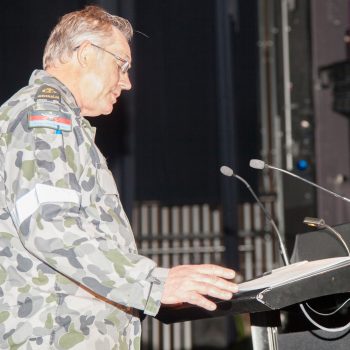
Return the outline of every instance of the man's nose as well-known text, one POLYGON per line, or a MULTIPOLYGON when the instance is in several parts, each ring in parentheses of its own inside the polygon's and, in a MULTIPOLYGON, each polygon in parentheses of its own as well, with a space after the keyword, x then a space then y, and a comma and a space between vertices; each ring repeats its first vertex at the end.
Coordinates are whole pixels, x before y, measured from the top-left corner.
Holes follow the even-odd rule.
POLYGON ((120 78, 119 83, 122 89, 125 90, 130 90, 132 87, 132 85, 127 71, 126 73, 120 75, 120 78))

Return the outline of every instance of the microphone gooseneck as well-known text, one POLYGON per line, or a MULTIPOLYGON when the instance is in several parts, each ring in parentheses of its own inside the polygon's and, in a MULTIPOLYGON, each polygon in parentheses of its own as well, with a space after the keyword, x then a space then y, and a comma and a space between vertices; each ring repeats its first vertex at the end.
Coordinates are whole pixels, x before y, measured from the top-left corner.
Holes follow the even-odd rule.
POLYGON ((269 165, 261 160, 257 159, 251 159, 249 164, 252 168, 261 170, 265 168, 268 168, 276 170, 296 178, 308 184, 326 192, 336 197, 346 201, 346 202, 350 202, 350 199, 346 197, 340 195, 321 186, 315 183, 293 173, 283 169, 269 165))
MULTIPOLYGON (((350 202, 349 198, 342 196, 319 185, 315 183, 305 179, 293 173, 283 169, 269 165, 261 160, 255 159, 250 160, 250 167, 261 170, 265 168, 268 168, 276 170, 296 178, 306 183, 330 194, 347 202, 350 202)), ((350 322, 345 325, 341 327, 330 328, 322 326, 316 321, 312 318, 306 310, 304 305, 301 302, 299 305, 302 311, 305 316, 313 325, 322 330, 329 332, 340 332, 346 330, 350 328, 350 322)), ((313 225, 325 228, 330 232, 334 234, 342 243, 346 250, 349 254, 349 249, 347 245, 340 234, 333 228, 326 224, 323 219, 311 218, 307 218, 306 223, 311 221, 313 225)), ((314 310, 306 303, 307 306, 314 312, 319 313, 314 310)))
POLYGON ((270 214, 266 209, 261 201, 251 187, 246 180, 241 177, 233 172, 233 171, 230 167, 226 166, 221 166, 220 170, 223 175, 230 177, 232 177, 232 176, 236 178, 244 184, 248 189, 258 204, 260 208, 271 225, 278 239, 280 251, 281 256, 285 265, 289 265, 289 261, 287 253, 284 242, 283 243, 282 237, 275 223, 270 214))
POLYGON ((341 243, 345 249, 348 255, 350 256, 350 251, 348 246, 343 238, 339 232, 335 229, 327 224, 324 219, 309 217, 305 217, 303 221, 305 224, 311 227, 315 227, 321 229, 325 229, 330 233, 334 235, 341 243))

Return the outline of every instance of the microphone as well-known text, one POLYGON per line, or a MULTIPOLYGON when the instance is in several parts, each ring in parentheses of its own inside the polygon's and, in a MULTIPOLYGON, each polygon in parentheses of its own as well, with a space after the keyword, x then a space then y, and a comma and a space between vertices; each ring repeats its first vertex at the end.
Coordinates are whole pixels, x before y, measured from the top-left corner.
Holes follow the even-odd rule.
POLYGON ((311 217, 305 217, 303 221, 305 224, 311 227, 315 227, 321 229, 325 229, 329 232, 335 235, 338 240, 340 241, 347 252, 347 253, 350 257, 350 251, 348 246, 343 238, 339 232, 332 227, 327 224, 324 219, 317 218, 311 217))
POLYGON ((273 228, 276 235, 278 239, 279 244, 280 252, 281 255, 285 265, 289 265, 289 261, 286 249, 281 235, 277 227, 277 226, 269 213, 266 209, 261 201, 251 187, 246 180, 241 177, 233 172, 233 171, 230 167, 226 166, 222 166, 221 165, 220 170, 222 174, 228 177, 234 177, 243 183, 248 189, 258 204, 260 208, 269 222, 273 228))
POLYGON ((262 170, 265 168, 268 168, 276 170, 284 173, 296 178, 313 186, 330 194, 347 202, 350 202, 350 199, 346 197, 340 195, 321 186, 304 178, 286 170, 276 167, 270 165, 261 160, 257 159, 251 159, 249 164, 251 168, 262 170))
MULTIPOLYGON (((330 194, 347 202, 350 202, 349 198, 342 196, 319 185, 315 183, 305 179, 293 173, 283 169, 276 167, 270 165, 261 160, 257 159, 251 159, 249 165, 253 168, 261 170, 268 168, 276 170, 289 175, 298 179, 330 194)), ((348 254, 350 255, 349 249, 347 245, 338 231, 333 228, 325 223, 323 219, 314 218, 306 217, 303 222, 309 225, 327 229, 331 233, 335 235, 341 242, 345 248, 348 254)), ((332 332, 340 332, 350 328, 350 322, 346 325, 342 327, 330 328, 324 327, 314 320, 312 318, 306 310, 303 304, 301 302, 299 305, 303 313, 308 320, 316 327, 325 331, 332 332)), ((314 312, 319 313, 314 310, 306 303, 307 306, 314 312)))
MULTIPOLYGON (((349 198, 342 196, 319 185, 295 174, 286 170, 272 166, 267 164, 263 161, 258 159, 252 159, 249 164, 251 168, 260 169, 269 168, 285 173, 311 185, 328 193, 347 202, 350 202, 349 198)), ((327 224, 325 222, 323 219, 314 218, 306 217, 303 222, 311 226, 315 226, 319 228, 325 228, 329 232, 335 235, 337 240, 338 238, 345 248, 348 254, 350 255, 350 251, 347 245, 339 232, 327 224)))

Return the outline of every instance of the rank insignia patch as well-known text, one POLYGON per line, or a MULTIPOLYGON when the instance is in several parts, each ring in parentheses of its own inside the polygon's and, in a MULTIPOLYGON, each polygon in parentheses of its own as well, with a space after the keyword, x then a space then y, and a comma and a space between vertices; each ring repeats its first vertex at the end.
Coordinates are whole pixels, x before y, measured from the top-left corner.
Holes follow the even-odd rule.
POLYGON ((38 90, 34 98, 35 101, 41 100, 52 101, 57 101, 59 104, 61 101, 61 96, 60 92, 56 89, 50 86, 46 85, 42 85, 38 90))

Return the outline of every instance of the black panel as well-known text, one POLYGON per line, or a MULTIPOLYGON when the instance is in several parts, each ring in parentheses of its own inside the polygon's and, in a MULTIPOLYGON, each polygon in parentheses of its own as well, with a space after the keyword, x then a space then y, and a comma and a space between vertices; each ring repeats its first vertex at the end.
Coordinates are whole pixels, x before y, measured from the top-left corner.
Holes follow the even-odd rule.
MULTIPOLYGON (((259 66, 258 32, 257 1, 239 1, 239 23, 235 25, 233 35, 235 43, 234 62, 235 89, 235 114, 237 117, 236 125, 237 133, 237 173, 246 179, 255 190, 257 190, 257 181, 259 173, 250 169, 249 164, 250 159, 255 158, 260 158, 261 138, 259 130, 259 112, 258 108, 259 104, 259 66)), ((251 195, 244 186, 239 185, 239 197, 241 202, 250 202, 254 201, 251 195)))
MULTIPOLYGON (((317 182, 329 189, 348 197, 350 193, 350 147, 349 120, 343 116, 331 110, 335 107, 340 108, 333 105, 334 101, 331 89, 320 89, 316 83, 313 90, 314 100, 315 136, 315 165, 317 182)), ((314 76, 317 77, 318 70, 322 67, 344 60, 347 56, 346 46, 344 42, 344 35, 349 27, 349 1, 341 1, 325 2, 316 0, 311 0, 311 16, 312 60, 314 76)), ((350 221, 350 208, 349 204, 321 191, 317 191, 317 206, 318 216, 324 219, 330 225, 350 221)), ((336 75, 343 74, 343 87, 346 82, 345 72, 338 71, 336 75)))
MULTIPOLYGON (((310 6, 309 2, 300 2, 288 7, 289 41, 290 78, 291 118, 291 128, 292 146, 290 150, 286 148, 285 130, 286 126, 284 118, 285 114, 284 85, 286 84, 283 67, 282 42, 283 25, 281 16, 282 10, 282 2, 276 2, 275 14, 279 29, 276 37, 279 42, 277 62, 279 67, 277 80, 278 106, 278 114, 283 116, 281 129, 283 133, 282 138, 282 167, 286 169, 286 152, 292 152, 292 169, 287 169, 310 181, 315 181, 315 165, 316 161, 314 149, 314 117, 312 88, 311 31, 310 6), (304 161, 308 164, 304 168, 299 165, 304 161)), ((303 230, 305 226, 302 222, 305 216, 316 217, 316 207, 315 209, 316 193, 314 187, 289 176, 283 174, 283 192, 285 239, 289 253, 293 246, 296 232, 303 230)))
POLYGON ((136 148, 137 200, 158 200, 171 203, 217 202, 219 193, 218 132, 217 98, 216 94, 216 65, 215 1, 157 1, 148 2, 136 2, 136 28, 150 36, 149 40, 140 36, 135 38, 135 48, 137 97, 136 148))

